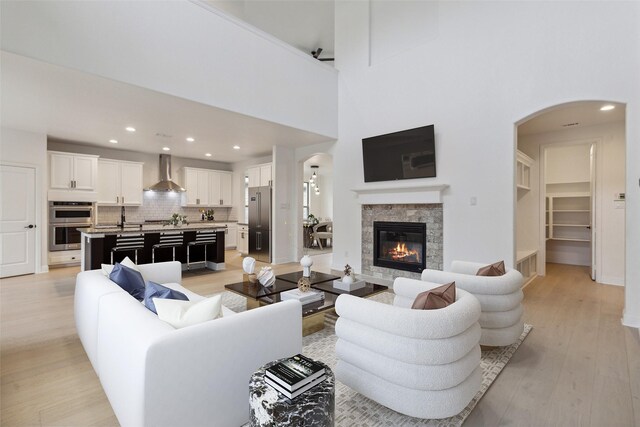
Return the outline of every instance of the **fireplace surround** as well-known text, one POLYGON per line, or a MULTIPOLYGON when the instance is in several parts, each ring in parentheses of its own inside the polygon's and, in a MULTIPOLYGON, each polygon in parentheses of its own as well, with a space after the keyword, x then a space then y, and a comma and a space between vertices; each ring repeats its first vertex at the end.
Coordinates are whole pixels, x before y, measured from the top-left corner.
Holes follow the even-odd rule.
POLYGON ((376 266, 409 271, 420 273, 426 268, 426 224, 417 222, 373 221, 374 248, 373 265, 376 266))
POLYGON ((374 265, 374 222, 405 222, 426 224, 425 258, 426 268, 439 270, 443 269, 443 205, 439 203, 395 203, 393 204, 363 204, 361 212, 361 229, 362 235, 361 258, 361 271, 363 275, 371 277, 392 280, 398 277, 404 277, 420 279, 420 272, 413 270, 412 271, 374 265))

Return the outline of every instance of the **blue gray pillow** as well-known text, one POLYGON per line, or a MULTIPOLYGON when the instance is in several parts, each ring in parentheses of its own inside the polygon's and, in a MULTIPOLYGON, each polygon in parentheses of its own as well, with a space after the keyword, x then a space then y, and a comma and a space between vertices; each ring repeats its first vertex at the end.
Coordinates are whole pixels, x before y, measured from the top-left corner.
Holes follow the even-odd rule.
POLYGON ((144 293, 144 305, 152 312, 157 314, 156 308, 152 298, 172 299, 188 301, 187 296, 180 292, 151 281, 148 281, 144 293))
POLYGON ((116 262, 112 271, 109 276, 109 279, 119 285, 123 289, 139 301, 143 300, 145 292, 145 282, 140 272, 116 262))

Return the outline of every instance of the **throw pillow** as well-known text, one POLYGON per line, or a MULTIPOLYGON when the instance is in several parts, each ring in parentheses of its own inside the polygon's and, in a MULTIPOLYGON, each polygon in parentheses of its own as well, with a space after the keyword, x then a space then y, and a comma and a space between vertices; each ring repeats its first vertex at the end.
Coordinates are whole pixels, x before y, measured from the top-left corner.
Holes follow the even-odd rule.
POLYGON ((500 261, 481 268, 477 271, 476 276, 500 276, 505 274, 506 272, 504 261, 500 261))
POLYGON ((421 309, 426 310, 443 308, 455 302, 456 296, 455 282, 449 283, 418 294, 412 306, 412 309, 421 309))
POLYGON ((221 295, 217 295, 197 302, 169 299, 153 298, 159 319, 168 323, 176 329, 185 327, 215 319, 222 316, 221 307, 221 295))
MULTIPOLYGON (((103 273, 106 277, 109 277, 114 267, 114 265, 110 264, 101 264, 101 268, 103 273)), ((124 257, 126 258, 122 260, 121 264, 133 269, 134 270, 139 271, 136 264, 132 261, 131 261, 129 257, 124 257)))
POLYGON ((116 263, 108 278, 117 284, 135 298, 139 300, 143 300, 145 291, 145 282, 140 272, 124 265, 120 263, 116 263))
POLYGON ((180 292, 151 281, 147 281, 144 293, 144 304, 146 308, 153 312, 157 314, 157 311, 153 299, 157 298, 164 299, 173 299, 178 300, 189 301, 188 297, 184 294, 180 292))

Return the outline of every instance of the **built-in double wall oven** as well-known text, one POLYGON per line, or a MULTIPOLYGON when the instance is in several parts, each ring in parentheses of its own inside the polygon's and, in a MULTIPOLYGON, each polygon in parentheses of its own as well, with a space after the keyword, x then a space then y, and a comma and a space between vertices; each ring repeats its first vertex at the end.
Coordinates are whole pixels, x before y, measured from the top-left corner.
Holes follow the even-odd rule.
POLYGON ((84 227, 91 227, 93 223, 94 207, 92 202, 59 202, 51 201, 49 204, 49 251, 59 251, 80 249, 81 245, 81 233, 76 229, 84 227))

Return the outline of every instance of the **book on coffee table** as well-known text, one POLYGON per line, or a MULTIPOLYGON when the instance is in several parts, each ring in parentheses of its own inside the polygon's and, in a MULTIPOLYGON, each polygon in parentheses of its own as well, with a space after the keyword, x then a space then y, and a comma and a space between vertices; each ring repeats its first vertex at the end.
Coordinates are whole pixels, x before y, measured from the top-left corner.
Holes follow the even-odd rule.
POLYGON ((289 393, 293 393, 311 383, 325 374, 325 370, 324 366, 300 354, 283 360, 271 366, 265 370, 265 378, 274 382, 281 388, 289 393))
POLYGON ((281 292, 280 297, 281 301, 292 299, 296 299, 300 301, 303 305, 314 302, 321 301, 324 297, 324 292, 315 290, 312 289, 306 292, 302 292, 298 289, 293 289, 287 291, 281 292))

